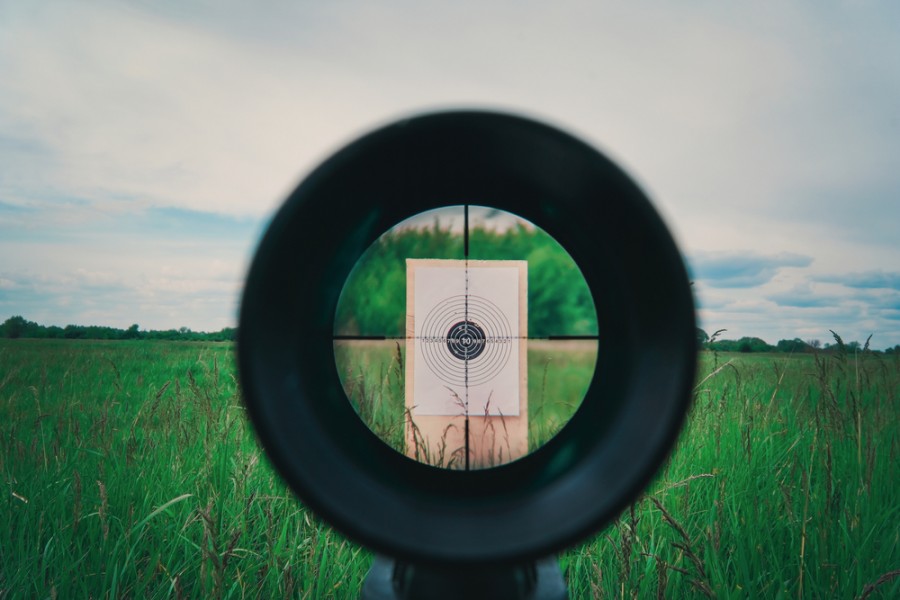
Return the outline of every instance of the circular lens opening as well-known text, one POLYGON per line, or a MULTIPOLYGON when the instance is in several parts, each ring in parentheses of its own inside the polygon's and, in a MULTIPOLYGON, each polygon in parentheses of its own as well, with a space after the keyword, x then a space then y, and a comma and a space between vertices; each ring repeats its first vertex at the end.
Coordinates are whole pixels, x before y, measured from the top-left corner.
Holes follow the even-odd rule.
POLYGON ((402 221, 381 235, 362 255, 344 284, 334 318, 334 360, 345 394, 361 419, 383 442, 404 455, 432 466, 461 470, 490 468, 508 463, 540 448, 561 430, 577 410, 593 378, 598 352, 597 314, 591 293, 580 269, 566 250, 542 229, 513 213, 482 206, 458 205, 423 212, 402 221))

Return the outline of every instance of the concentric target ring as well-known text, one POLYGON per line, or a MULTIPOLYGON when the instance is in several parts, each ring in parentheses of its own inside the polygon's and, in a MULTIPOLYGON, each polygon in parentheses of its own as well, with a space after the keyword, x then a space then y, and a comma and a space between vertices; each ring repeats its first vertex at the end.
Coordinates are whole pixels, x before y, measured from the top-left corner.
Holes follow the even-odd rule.
POLYGON ((425 317, 417 337, 425 363, 438 378, 450 385, 473 386, 485 383, 497 376, 506 365, 510 357, 512 344, 516 337, 508 319, 494 303, 480 296, 467 294, 449 297, 435 306, 425 317), (484 340, 479 349, 466 347, 461 342, 465 332, 484 340))
POLYGON ((482 353, 485 347, 485 335, 484 330, 475 323, 467 320, 461 321, 453 325, 447 335, 447 350, 456 358, 463 361, 476 359, 482 353))

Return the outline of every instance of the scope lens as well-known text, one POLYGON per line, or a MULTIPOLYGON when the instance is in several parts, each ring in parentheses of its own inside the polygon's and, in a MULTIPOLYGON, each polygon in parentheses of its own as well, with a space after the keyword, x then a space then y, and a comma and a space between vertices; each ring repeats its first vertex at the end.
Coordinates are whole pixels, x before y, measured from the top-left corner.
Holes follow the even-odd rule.
POLYGON ((582 273, 568 252, 545 231, 515 214, 489 207, 462 204, 423 212, 398 223, 379 237, 361 256, 345 283, 335 313, 334 338, 335 364, 345 393, 359 417, 387 445, 411 458, 436 467, 461 470, 482 469, 506 464, 538 449, 559 432, 577 410, 593 378, 598 352, 597 314, 591 293, 582 273))

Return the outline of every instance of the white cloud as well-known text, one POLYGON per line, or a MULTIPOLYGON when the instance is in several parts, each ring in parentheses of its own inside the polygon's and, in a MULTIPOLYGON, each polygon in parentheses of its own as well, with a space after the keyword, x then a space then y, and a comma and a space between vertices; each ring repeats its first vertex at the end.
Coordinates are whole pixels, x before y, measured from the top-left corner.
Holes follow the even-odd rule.
POLYGON ((761 255, 751 251, 732 251, 730 252, 700 252, 694 255, 689 263, 693 274, 707 285, 712 287, 743 288, 760 286, 772 281, 783 268, 807 267, 813 262, 811 257, 793 253, 784 252, 774 255, 761 255))
MULTIPOLYGON (((258 228, 213 228, 200 240, 186 234, 203 219, 194 213, 152 214, 161 207, 263 219, 315 163, 363 131, 414 110, 469 105, 509 108, 555 122, 609 152, 649 191, 689 256, 748 249, 759 258, 788 253, 813 258, 812 264, 761 266, 742 281, 755 289, 722 291, 698 281, 704 320, 729 319, 783 337, 830 316, 797 307, 796 315, 771 302, 801 285, 838 273, 893 272, 900 258, 892 224, 898 219, 900 135, 900 39, 893 31, 897 9, 881 7, 722 6, 694 3, 609 6, 591 2, 424 5, 417 3, 297 3, 276 1, 265 4, 102 3, 10 2, 0 6, 0 222, 4 266, 48 274, 102 273, 146 299, 141 312, 174 300, 157 319, 203 329, 207 313, 234 316, 234 293, 226 310, 195 303, 195 322, 182 322, 174 305, 194 292, 189 278, 209 271, 210 260, 232 264, 231 281, 240 281, 258 228), (153 296, 142 286, 150 281, 168 293, 153 296), (169 277, 163 270, 185 264, 192 268, 169 277)), ((25 307, 18 288, 0 287, 20 313, 25 307)), ((60 291, 74 308, 77 294, 60 291)), ((213 295, 227 290, 204 283, 213 295)))

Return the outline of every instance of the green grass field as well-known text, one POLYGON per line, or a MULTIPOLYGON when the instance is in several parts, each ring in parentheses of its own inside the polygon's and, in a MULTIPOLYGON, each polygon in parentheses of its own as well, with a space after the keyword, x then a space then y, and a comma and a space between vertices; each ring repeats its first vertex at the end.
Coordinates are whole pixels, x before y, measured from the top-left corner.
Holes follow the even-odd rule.
MULTIPOLYGON (((404 425, 406 420, 404 396, 404 378, 405 346, 395 341, 365 341, 335 341, 335 359, 345 392, 362 420, 386 443, 400 452, 404 452, 404 425)), ((529 451, 534 451, 555 435, 572 417, 590 384, 597 358, 597 342, 588 340, 566 341, 531 340, 528 345, 527 363, 528 375, 529 451)))
MULTIPOLYGON (((38 340, 0 340, 0 470, 3 480, 2 510, 7 526, 0 531, 0 598, 303 598, 355 598, 372 558, 368 552, 337 534, 294 500, 261 453, 240 402, 231 344, 38 340)), ((878 355, 717 355, 703 354, 693 410, 674 454, 645 495, 603 532, 559 557, 573 598, 717 597, 722 598, 900 598, 900 360, 878 355)), ((539 357, 529 362, 530 398, 570 393, 539 357)), ((378 365, 391 360, 381 355, 354 374, 368 387, 356 401, 386 393, 378 365)), ((583 379, 592 361, 573 354, 561 381, 583 379)), ((541 412, 531 418, 540 429, 541 412)))

